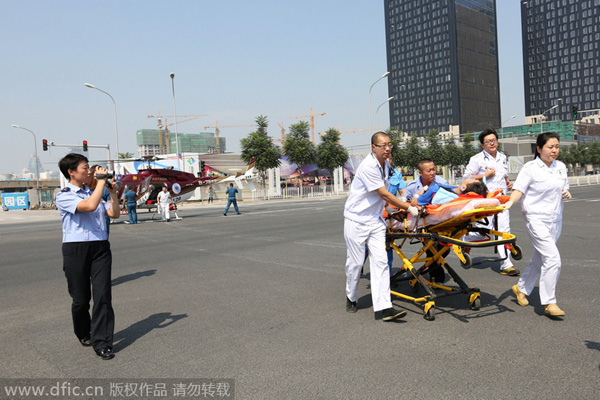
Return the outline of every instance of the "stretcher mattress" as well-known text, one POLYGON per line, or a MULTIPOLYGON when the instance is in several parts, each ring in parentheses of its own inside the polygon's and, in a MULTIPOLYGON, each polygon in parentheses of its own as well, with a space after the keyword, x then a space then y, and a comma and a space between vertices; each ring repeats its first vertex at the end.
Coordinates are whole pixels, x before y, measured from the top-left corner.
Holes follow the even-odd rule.
MULTIPOLYGON (((417 228, 435 225, 459 216, 464 212, 482 208, 495 208, 501 205, 501 201, 497 198, 459 198, 450 202, 436 206, 431 206, 427 208, 427 215, 423 218, 417 219, 417 228)), ((392 230, 405 230, 404 222, 393 218, 392 221, 392 230)), ((409 214, 408 217, 408 229, 414 229, 415 225, 415 217, 409 214)))

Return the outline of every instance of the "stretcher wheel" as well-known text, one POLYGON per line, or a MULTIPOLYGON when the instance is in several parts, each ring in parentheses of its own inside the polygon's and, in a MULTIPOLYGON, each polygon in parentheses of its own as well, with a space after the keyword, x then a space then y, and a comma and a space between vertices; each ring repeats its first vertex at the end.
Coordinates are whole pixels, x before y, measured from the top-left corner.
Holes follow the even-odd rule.
POLYGON ((472 266, 472 260, 469 254, 463 251, 462 254, 465 259, 465 263, 464 263, 459 259, 461 267, 462 267, 465 269, 470 269, 472 266))
POLYGON ((477 296, 470 304, 470 308, 473 310, 479 310, 481 306, 481 299, 478 297, 477 296))
POLYGON ((431 306, 424 315, 424 318, 429 321, 434 321, 435 319, 435 307, 431 306))
POLYGON ((515 253, 512 253, 511 251, 512 258, 517 261, 522 259, 523 255, 521 247, 516 244, 513 244, 513 247, 515 251, 515 253))

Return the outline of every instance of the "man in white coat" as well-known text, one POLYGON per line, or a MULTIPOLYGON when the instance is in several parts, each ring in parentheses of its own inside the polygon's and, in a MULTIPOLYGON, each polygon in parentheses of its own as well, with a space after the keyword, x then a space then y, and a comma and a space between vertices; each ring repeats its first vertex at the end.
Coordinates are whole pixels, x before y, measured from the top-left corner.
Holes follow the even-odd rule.
POLYGON ((160 212, 162 221, 170 222, 170 211, 169 211, 171 200, 171 195, 168 190, 166 186, 162 186, 162 191, 158 194, 157 198, 157 202, 160 208, 160 212))
POLYGON ((368 246, 370 261, 371 293, 374 313, 381 313, 382 321, 389 321, 406 316, 406 311, 393 309, 391 301, 389 269, 385 242, 386 226, 382 216, 384 206, 387 202, 396 207, 407 210, 414 215, 418 215, 418 209, 392 195, 387 189, 390 166, 386 160, 391 154, 392 146, 389 136, 383 132, 377 132, 371 137, 372 152, 361 163, 357 169, 344 210, 344 235, 347 248, 347 256, 345 269, 346 275, 346 311, 353 313, 357 311, 358 285, 365 256, 365 242, 368 246))
MULTIPOLYGON (((508 167, 507 158, 502 152, 498 151, 498 135, 494 129, 489 128, 480 133, 479 140, 483 150, 471 158, 465 170, 465 175, 470 175, 476 179, 484 180, 490 193, 500 189, 505 196, 512 187, 512 184, 508 178, 508 167)), ((514 268, 510 256, 510 251, 507 250, 504 245, 497 245, 497 251, 500 257, 504 259, 501 264, 500 271, 501 275, 514 276, 518 276, 521 272, 514 268)), ((497 215, 497 225, 496 230, 507 233, 510 233, 510 218, 509 211, 506 210, 497 215)), ((493 223, 490 221, 490 228, 494 228, 493 223)), ((464 239, 469 241, 469 236, 464 239)))

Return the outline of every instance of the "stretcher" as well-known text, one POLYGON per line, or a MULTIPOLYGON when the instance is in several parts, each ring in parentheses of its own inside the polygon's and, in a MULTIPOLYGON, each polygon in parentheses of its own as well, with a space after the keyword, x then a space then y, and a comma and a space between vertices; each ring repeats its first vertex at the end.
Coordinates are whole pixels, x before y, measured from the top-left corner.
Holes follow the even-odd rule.
POLYGON ((417 304, 423 304, 424 318, 431 321, 435 319, 435 301, 440 298, 456 295, 467 294, 470 309, 477 310, 481 307, 480 293, 479 288, 468 286, 445 260, 452 250, 458 258, 461 266, 467 270, 473 265, 468 251, 472 248, 490 247, 503 244, 510 252, 514 260, 522 259, 522 251, 516 243, 516 236, 491 229, 474 226, 474 223, 490 218, 504 210, 497 198, 464 199, 453 204, 449 203, 431 208, 423 207, 418 217, 414 218, 403 211, 392 213, 388 216, 388 227, 386 235, 387 246, 402 260, 402 268, 391 277, 392 282, 408 281, 412 296, 392 290, 392 295, 417 304), (453 287, 436 282, 434 278, 426 279, 425 274, 429 273, 433 276, 432 272, 440 272, 439 268, 446 272, 459 287, 453 287), (489 237, 487 241, 469 242, 462 240, 463 235, 474 232, 489 237), (408 244, 420 244, 418 251, 409 258, 404 254, 416 246, 404 246, 408 244), (425 291, 424 295, 416 297, 421 289, 425 291))

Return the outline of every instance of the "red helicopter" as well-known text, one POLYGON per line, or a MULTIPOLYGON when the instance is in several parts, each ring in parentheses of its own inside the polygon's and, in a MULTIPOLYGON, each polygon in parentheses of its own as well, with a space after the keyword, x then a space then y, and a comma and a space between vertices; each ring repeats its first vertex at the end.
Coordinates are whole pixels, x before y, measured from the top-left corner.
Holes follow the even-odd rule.
POLYGON ((151 162, 154 159, 149 158, 144 160, 148 162, 148 167, 145 169, 140 169, 137 174, 126 174, 117 176, 117 184, 119 187, 118 196, 121 200, 126 188, 135 191, 137 200, 138 208, 155 208, 158 194, 165 185, 172 196, 172 202, 176 204, 187 200, 192 197, 196 188, 202 185, 213 183, 224 178, 218 177, 206 177, 208 176, 197 177, 190 173, 168 168, 151 168, 151 162))

